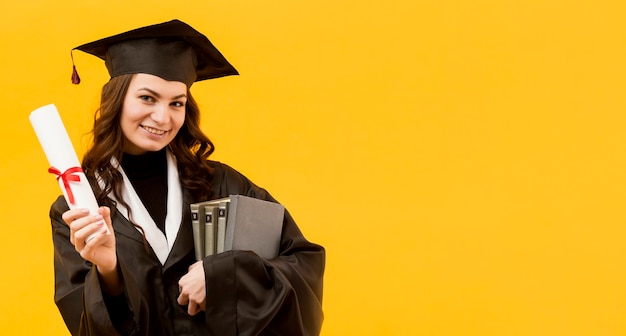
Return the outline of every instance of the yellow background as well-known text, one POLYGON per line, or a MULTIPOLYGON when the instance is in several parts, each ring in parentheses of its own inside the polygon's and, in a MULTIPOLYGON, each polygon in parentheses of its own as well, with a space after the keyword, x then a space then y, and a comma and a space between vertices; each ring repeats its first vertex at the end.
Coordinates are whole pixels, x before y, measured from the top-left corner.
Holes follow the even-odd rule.
POLYGON ((80 52, 73 53, 83 84, 72 86, 70 50, 77 45, 140 26, 178 18, 205 32, 242 75, 194 84, 193 91, 204 111, 203 127, 218 146, 214 158, 230 164, 267 189, 290 209, 307 237, 327 247, 323 335, 626 335, 626 213, 626 124, 624 91, 626 78, 626 6, 622 0, 474 0, 278 1, 274 0, 170 1, 3 1, 0 7, 1 140, 0 169, 1 200, 0 223, 0 331, 7 335, 68 335, 53 301, 52 243, 47 210, 59 191, 27 118, 31 110, 50 103, 56 104, 80 156, 85 149, 101 86, 109 78, 101 61, 80 52))

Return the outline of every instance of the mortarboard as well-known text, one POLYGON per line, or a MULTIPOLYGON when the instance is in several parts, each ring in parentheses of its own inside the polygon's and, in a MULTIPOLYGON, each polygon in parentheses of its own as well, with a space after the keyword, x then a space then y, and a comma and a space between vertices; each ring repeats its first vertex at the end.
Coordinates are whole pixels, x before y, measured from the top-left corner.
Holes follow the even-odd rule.
MULTIPOLYGON (((212 44, 207 37, 182 21, 173 20, 167 22, 143 27, 85 44, 74 48, 101 58, 105 61, 105 65, 111 77, 126 74, 145 73, 155 75, 167 80, 184 82, 189 88, 193 82, 231 75, 238 75, 237 71, 212 44)), ((72 82, 76 84, 81 83, 74 66, 72 78, 72 82)))

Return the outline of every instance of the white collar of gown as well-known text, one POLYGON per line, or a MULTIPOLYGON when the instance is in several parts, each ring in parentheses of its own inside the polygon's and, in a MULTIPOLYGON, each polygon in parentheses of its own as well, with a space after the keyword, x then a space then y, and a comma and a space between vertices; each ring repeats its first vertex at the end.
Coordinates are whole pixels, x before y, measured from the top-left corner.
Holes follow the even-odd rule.
MULTIPOLYGON (((164 265, 173 246, 181 224, 182 216, 182 191, 175 159, 171 153, 167 149, 167 178, 168 182, 167 203, 167 212, 165 222, 165 234, 159 229, 140 199, 121 166, 114 157, 111 164, 120 171, 123 177, 123 186, 122 193, 123 199, 132 210, 132 222, 142 228, 146 239, 152 248, 162 265, 164 265)), ((108 196, 117 202, 116 208, 124 217, 130 221, 128 209, 121 204, 112 194, 108 196)), ((103 182, 98 178, 101 187, 104 187, 103 182)))

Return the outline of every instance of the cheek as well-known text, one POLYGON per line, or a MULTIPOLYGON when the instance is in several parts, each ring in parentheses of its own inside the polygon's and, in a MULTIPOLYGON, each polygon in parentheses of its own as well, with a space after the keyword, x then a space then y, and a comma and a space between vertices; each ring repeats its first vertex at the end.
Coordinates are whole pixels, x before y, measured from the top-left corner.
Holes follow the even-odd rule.
POLYGON ((126 100, 124 103, 121 114, 120 118, 122 123, 126 122, 127 123, 131 123, 135 121, 139 116, 141 112, 136 103, 135 104, 133 100, 126 100))
POLYGON ((130 116, 129 116, 127 111, 125 110, 123 110, 120 116, 120 118, 119 122, 121 127, 123 131, 126 131, 128 129, 131 122, 130 116))
POLYGON ((122 113, 120 120, 120 125, 123 131, 127 132, 134 128, 135 124, 136 124, 135 119, 133 115, 126 114, 122 113))
POLYGON ((176 129, 180 129, 183 125, 185 121, 185 114, 184 112, 179 114, 174 115, 172 119, 176 129))

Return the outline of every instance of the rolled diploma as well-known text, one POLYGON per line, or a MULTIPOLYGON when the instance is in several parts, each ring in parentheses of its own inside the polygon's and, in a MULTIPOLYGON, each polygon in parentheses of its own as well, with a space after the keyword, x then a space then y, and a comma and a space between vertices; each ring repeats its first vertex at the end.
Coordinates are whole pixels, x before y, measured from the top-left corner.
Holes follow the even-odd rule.
MULTIPOLYGON (((62 173, 68 169, 74 167, 81 167, 80 163, 57 109, 54 104, 49 104, 32 111, 29 118, 50 165, 58 170, 62 173)), ((62 178, 58 178, 59 185, 68 204, 70 209, 79 208, 85 208, 89 210, 90 215, 97 215, 99 206, 92 189, 83 171, 72 174, 79 177, 80 181, 69 181, 69 186, 73 194, 74 202, 70 202, 70 198, 66 189, 62 178)), ((96 234, 93 234, 86 240, 88 241, 96 234)))

